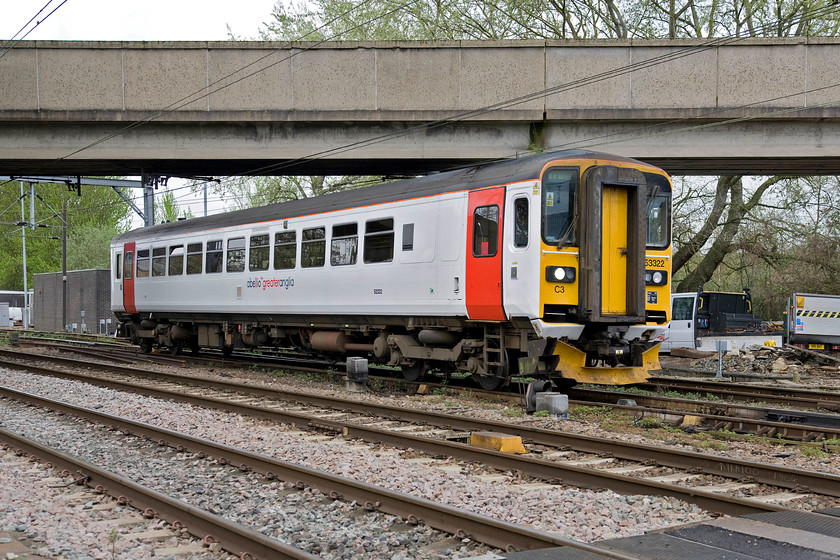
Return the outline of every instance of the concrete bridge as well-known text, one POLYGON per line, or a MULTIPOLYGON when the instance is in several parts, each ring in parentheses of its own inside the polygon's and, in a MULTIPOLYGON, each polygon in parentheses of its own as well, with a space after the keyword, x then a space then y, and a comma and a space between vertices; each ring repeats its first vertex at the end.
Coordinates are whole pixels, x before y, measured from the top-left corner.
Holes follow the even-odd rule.
POLYGON ((643 159, 675 173, 840 173, 840 38, 798 38, 730 41, 641 41, 391 42, 308 44, 220 42, 20 42, 0 60, 0 174, 160 174, 164 175, 414 173, 525 153, 530 149, 585 147, 643 159))

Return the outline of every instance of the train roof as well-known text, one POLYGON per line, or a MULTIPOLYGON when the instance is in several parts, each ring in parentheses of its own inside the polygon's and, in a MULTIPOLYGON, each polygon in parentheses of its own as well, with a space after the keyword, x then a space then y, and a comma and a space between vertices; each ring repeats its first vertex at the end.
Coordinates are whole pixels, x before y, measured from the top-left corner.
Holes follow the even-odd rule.
POLYGON ((211 216, 195 218, 140 228, 121 234, 114 238, 114 243, 147 239, 162 236, 179 235, 240 225, 286 219, 319 213, 421 197, 535 179, 547 163, 558 160, 597 159, 644 164, 636 160, 604 153, 582 150, 563 150, 521 158, 494 162, 451 171, 443 172, 330 194, 223 213, 211 216))

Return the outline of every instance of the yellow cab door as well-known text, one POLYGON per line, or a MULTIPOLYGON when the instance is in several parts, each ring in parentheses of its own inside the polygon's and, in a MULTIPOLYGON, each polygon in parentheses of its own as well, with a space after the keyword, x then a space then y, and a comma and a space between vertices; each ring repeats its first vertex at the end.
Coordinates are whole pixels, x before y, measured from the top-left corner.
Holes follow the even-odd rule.
POLYGON ((602 191, 601 277, 602 281, 601 292, 601 310, 603 314, 612 315, 627 315, 628 241, 628 192, 626 188, 612 185, 604 185, 602 191))
POLYGON ((607 165, 591 167, 584 173, 581 214, 589 218, 581 222, 580 265, 580 295, 581 315, 594 322, 619 323, 636 323, 645 321, 644 261, 645 257, 645 209, 646 183, 643 174, 636 169, 607 165))

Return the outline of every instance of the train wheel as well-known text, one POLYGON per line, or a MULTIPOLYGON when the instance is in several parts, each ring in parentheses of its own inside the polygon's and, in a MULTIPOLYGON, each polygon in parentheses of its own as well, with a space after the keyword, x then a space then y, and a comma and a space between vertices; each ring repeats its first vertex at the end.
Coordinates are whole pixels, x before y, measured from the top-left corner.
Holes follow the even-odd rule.
POLYGON ((200 346, 197 340, 190 340, 189 345, 190 353, 194 356, 198 356, 200 352, 200 346))
POLYGON ((419 381, 423 376, 425 372, 425 361, 417 359, 409 365, 405 364, 401 365, 402 374, 405 379, 412 382, 419 381))
POLYGON ((173 341, 172 346, 169 347, 169 350, 172 355, 177 355, 181 354, 184 348, 184 343, 181 339, 177 341, 173 341))
POLYGON ((473 374, 473 378, 479 385, 483 389, 489 391, 494 391, 501 387, 505 383, 506 379, 492 375, 485 375, 473 374))
POLYGON ((140 340, 139 345, 140 352, 144 354, 148 354, 152 352, 153 343, 152 339, 144 338, 140 340))
POLYGON ((502 360, 504 364, 490 368, 490 373, 483 375, 475 373, 472 376, 482 389, 489 391, 495 391, 501 387, 509 381, 509 374, 510 362, 507 350, 503 348, 502 353, 502 360))

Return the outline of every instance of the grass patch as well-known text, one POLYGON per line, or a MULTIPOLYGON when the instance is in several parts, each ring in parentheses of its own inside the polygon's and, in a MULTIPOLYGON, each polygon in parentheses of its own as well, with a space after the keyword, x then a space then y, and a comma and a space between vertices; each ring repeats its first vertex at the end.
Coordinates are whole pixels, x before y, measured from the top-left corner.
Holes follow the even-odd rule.
POLYGON ((695 446, 700 449, 710 450, 722 452, 727 450, 728 446, 724 442, 712 439, 701 439, 695 442, 695 446))
POLYGON ((829 458, 830 454, 817 447, 813 446, 801 446, 800 451, 801 455, 811 458, 829 458))
POLYGON ((665 427, 667 425, 663 419, 655 417, 645 416, 638 420, 637 424, 640 428, 647 429, 656 429, 665 427))
POLYGON ((570 407, 570 414, 581 417, 583 419, 603 419, 612 415, 613 411, 612 407, 584 405, 570 407))

